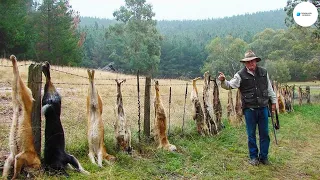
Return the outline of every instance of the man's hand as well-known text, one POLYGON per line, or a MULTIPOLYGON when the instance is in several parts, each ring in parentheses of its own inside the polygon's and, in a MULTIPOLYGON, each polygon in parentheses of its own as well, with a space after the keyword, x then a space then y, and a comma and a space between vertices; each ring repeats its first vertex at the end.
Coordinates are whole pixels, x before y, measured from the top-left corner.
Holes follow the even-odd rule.
POLYGON ((219 79, 221 81, 225 81, 225 75, 221 72, 219 72, 218 80, 219 79))
POLYGON ((271 106, 272 112, 274 112, 276 111, 276 104, 272 104, 272 108, 271 106))

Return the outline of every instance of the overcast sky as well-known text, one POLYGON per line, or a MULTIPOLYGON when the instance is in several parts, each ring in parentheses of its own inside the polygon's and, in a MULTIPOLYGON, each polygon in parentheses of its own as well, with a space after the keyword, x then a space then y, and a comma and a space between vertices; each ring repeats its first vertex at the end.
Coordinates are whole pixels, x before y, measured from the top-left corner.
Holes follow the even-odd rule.
MULTIPOLYGON (((191 20, 223 17, 255 12, 262 11, 274 10, 286 7, 287 0, 146 0, 146 2, 153 5, 153 12, 155 12, 155 19, 160 20, 191 20)), ((80 16, 85 16, 105 18, 113 19, 114 17, 112 15, 114 11, 119 9, 121 5, 125 5, 125 0, 69 0, 70 4, 71 4, 73 9, 80 12, 80 16)))

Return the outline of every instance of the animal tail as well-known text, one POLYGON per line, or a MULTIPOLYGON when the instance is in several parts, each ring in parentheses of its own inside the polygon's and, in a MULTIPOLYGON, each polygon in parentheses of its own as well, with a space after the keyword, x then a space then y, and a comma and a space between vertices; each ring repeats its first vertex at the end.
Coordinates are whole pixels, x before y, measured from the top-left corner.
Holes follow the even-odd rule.
POLYGON ((201 77, 198 77, 192 80, 193 84, 193 86, 196 90, 196 81, 201 79, 201 77))
POLYGON ((103 151, 103 159, 109 162, 114 162, 116 159, 116 157, 107 153, 105 149, 103 151))
MULTIPOLYGON (((13 74, 12 89, 13 94, 11 94, 15 97, 19 94, 18 93, 18 90, 17 90, 19 82, 19 71, 17 65, 17 60, 15 56, 13 55, 11 55, 10 58, 11 62, 12 60, 13 70, 13 74)), ((13 101, 18 101, 15 99, 17 98, 13 98, 13 101)))
POLYGON ((15 97, 13 100, 14 103, 18 101, 25 107, 23 108, 29 112, 30 112, 32 108, 33 99, 31 90, 27 87, 20 77, 17 62, 17 58, 13 55, 11 55, 10 58, 11 62, 12 60, 13 69, 13 73, 14 75, 12 83, 12 96, 15 97), (18 97, 20 98, 17 98, 18 97))
POLYGON ((156 98, 160 98, 159 87, 159 81, 157 80, 155 80, 155 86, 156 94, 156 98))
POLYGON ((197 96, 198 96, 198 92, 196 84, 196 81, 201 79, 201 77, 198 77, 192 80, 193 86, 193 90, 191 94, 192 94, 192 97, 197 96))
POLYGON ((93 70, 88 69, 87 71, 89 78, 90 83, 92 84, 94 80, 94 78, 95 70, 91 69, 93 70))
MULTIPOLYGON (((91 69, 93 70, 88 69, 87 71, 89 79, 89 84, 90 82, 88 92, 88 102, 90 106, 91 110, 96 111, 98 107, 99 103, 99 96, 97 91, 95 87, 94 80, 95 70, 91 69)), ((101 111, 102 113, 102 110, 101 111)))
POLYGON ((42 71, 44 74, 46 78, 47 83, 49 81, 51 81, 50 70, 50 64, 47 60, 42 66, 42 71))
POLYGON ((17 60, 15 56, 13 54, 12 56, 11 54, 10 59, 12 62, 13 68, 13 72, 15 76, 18 76, 19 74, 19 72, 17 64, 17 60))

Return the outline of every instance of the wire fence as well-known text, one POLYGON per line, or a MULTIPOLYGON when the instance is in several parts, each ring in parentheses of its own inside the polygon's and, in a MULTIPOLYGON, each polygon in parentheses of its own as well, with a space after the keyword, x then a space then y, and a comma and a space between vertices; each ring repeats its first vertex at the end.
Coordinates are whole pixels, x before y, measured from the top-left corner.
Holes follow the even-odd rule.
MULTIPOLYGON (((126 82, 122 84, 122 92, 123 102, 126 118, 130 124, 133 141, 139 139, 140 143, 140 131, 144 125, 144 118, 145 83, 146 77, 140 77, 138 82, 137 77, 100 71, 96 69, 95 83, 103 102, 103 112, 102 116, 105 128, 105 135, 111 139, 114 137, 114 125, 116 121, 115 108, 117 92, 115 79, 126 79, 126 82), (137 89, 140 90, 139 95, 137 89)), ((78 68, 51 66, 51 78, 54 85, 62 98, 62 102, 61 119, 65 134, 66 141, 66 145, 77 142, 86 142, 87 136, 87 129, 86 100, 89 83, 86 69, 78 68)), ((194 123, 192 119, 192 104, 190 98, 192 88, 191 81, 176 79, 167 79, 165 80, 159 80, 162 102, 166 111, 169 134, 176 132, 184 132, 187 123, 194 123), (182 131, 174 131, 179 128, 182 131)), ((7 62, 0 59, 0 137, 3 141, 0 142, 0 150, 8 150, 8 138, 13 114, 11 100, 11 70, 8 68, 13 67, 7 62)), ((320 85, 310 86, 311 92, 311 102, 320 102, 320 85)), ((152 82, 151 87, 150 127, 152 128, 155 122, 155 113, 153 105, 154 87, 152 82)), ((20 74, 23 80, 27 83, 28 67, 31 63, 20 63, 19 68, 20 74)), ((224 117, 226 117, 227 95, 227 91, 221 89, 220 98, 222 104, 224 117)), ((202 102, 202 92, 203 82, 198 81, 197 85, 199 93, 199 98, 202 102)), ((44 137, 44 117, 42 117, 42 128, 41 126, 42 137, 44 137)), ((41 83, 42 87, 42 95, 45 80, 42 82, 32 82, 35 83, 41 83)), ((298 92, 296 87, 295 92, 295 99, 297 99, 298 92)), ((212 99, 212 87, 210 90, 210 99, 212 99)), ((304 90, 306 85, 300 85, 304 90)), ((295 100, 294 104, 298 104, 298 100, 295 100)), ((196 125, 194 125, 194 131, 196 131, 196 125)))
MULTIPOLYGON (((61 120, 65 132, 66 140, 66 144, 71 143, 77 140, 81 141, 87 138, 87 125, 86 104, 87 90, 90 82, 86 76, 86 69, 63 67, 59 68, 52 66, 51 71, 51 78, 54 85, 62 98, 61 120)), ((139 77, 139 85, 140 93, 137 92, 137 77, 117 74, 112 78, 103 77, 106 72, 96 71, 95 83, 103 102, 103 113, 102 115, 105 127, 105 135, 112 138, 114 134, 114 126, 116 119, 115 108, 117 93, 115 79, 126 79, 126 82, 122 84, 122 92, 123 102, 126 118, 130 123, 133 139, 138 138, 139 134, 139 129, 143 129, 144 123, 143 116, 144 118, 145 83, 146 77, 139 77), (139 115, 140 117, 140 128, 139 125, 139 115)), ((185 93, 186 84, 191 82, 186 81, 182 82, 179 80, 164 80, 162 81, 170 84, 160 84, 160 91, 163 104, 167 114, 168 124, 170 131, 176 128, 182 128, 183 120, 191 121, 191 116, 192 109, 191 102, 188 97, 191 90, 189 85, 188 94, 185 93)), ((6 140, 0 143, 0 149, 7 149, 7 143, 13 114, 11 100, 11 76, 0 78, 0 99, 1 103, 0 108, 0 138, 6 140)), ((154 124, 155 114, 153 106, 154 87, 152 82, 151 89, 150 125, 152 130, 154 124)), ((19 67, 20 74, 24 82, 27 84, 28 64, 24 64, 19 67)), ((0 64, 0 65, 10 75, 12 66, 0 64)), ((42 117, 42 136, 44 133, 44 117, 42 117)), ((42 87, 42 96, 45 80, 42 82, 32 82, 35 83, 41 83, 42 87)))

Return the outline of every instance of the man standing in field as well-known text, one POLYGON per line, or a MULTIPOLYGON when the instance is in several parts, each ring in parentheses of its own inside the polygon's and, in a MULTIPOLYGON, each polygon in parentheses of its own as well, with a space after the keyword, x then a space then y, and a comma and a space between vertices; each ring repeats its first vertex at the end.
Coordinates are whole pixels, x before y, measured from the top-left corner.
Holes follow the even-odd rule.
POLYGON ((245 67, 236 73, 233 78, 229 81, 225 80, 225 75, 220 71, 218 78, 221 82, 221 87, 228 90, 230 89, 239 88, 241 93, 242 99, 242 106, 246 122, 246 129, 248 137, 248 144, 250 160, 249 161, 250 164, 255 166, 260 163, 265 164, 269 164, 268 157, 268 151, 270 143, 269 131, 268 126, 268 102, 271 98, 272 106, 273 113, 276 109, 275 103, 277 99, 270 82, 267 70, 261 67, 257 66, 257 62, 262 60, 251 51, 250 50, 245 53, 245 58, 239 61, 244 63, 245 67), (256 128, 258 124, 260 147, 260 153, 256 143, 256 128))

